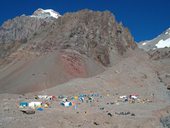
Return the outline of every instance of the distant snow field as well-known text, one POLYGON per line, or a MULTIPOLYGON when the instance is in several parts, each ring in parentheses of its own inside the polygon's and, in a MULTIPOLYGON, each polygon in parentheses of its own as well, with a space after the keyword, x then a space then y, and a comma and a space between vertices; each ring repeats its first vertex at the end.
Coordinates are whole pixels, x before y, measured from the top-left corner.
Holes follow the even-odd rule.
POLYGON ((144 45, 146 45, 146 43, 141 44, 144 45))
POLYGON ((42 10, 45 11, 43 12, 50 13, 51 16, 57 19, 60 15, 55 12, 55 11, 51 9, 42 10))
POLYGON ((169 38, 165 40, 161 40, 155 45, 157 48, 161 48, 170 47, 170 38, 169 38))
POLYGON ((52 17, 57 19, 57 18, 61 16, 59 13, 51 9, 45 9, 45 10, 40 8, 34 12, 33 15, 29 16, 31 17, 42 18, 52 17))

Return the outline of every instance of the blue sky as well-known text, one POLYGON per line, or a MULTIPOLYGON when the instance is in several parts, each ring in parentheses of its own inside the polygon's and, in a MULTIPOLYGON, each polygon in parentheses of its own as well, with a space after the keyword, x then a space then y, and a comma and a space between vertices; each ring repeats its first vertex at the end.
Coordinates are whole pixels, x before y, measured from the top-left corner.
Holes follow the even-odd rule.
POLYGON ((154 38, 169 27, 170 27, 170 0, 1 0, 0 3, 0 24, 1 24, 8 19, 10 19, 23 14, 29 15, 33 13, 37 8, 49 9, 49 8, 53 9, 61 14, 63 14, 67 12, 72 12, 77 11, 83 9, 87 9, 98 10, 102 11, 107 10, 111 11, 116 17, 116 19, 120 22, 121 20, 123 24, 130 29, 131 32, 134 37, 135 41, 148 40, 154 38))

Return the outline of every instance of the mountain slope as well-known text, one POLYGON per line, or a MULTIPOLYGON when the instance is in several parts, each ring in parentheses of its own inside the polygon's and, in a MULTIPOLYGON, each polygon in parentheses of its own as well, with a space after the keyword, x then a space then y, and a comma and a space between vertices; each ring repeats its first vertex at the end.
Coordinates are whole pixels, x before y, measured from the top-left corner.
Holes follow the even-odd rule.
POLYGON ((157 71, 158 77, 163 84, 168 88, 170 85, 170 78, 169 80, 170 68, 169 66, 170 62, 170 28, 167 29, 167 30, 152 40, 148 41, 142 42, 138 44, 139 48, 140 48, 146 51, 149 56, 152 61, 153 59, 152 63, 153 65, 157 65, 157 71))
POLYGON ((143 41, 139 43, 138 42, 138 47, 145 50, 146 51, 152 50, 160 48, 170 47, 170 28, 167 29, 167 30, 155 38, 151 40, 147 41, 143 41))
MULTIPOLYGON (((128 30, 128 29, 124 28, 122 25, 118 24, 113 16, 110 12, 95 12, 87 10, 85 10, 75 13, 69 13, 64 15, 53 23, 53 24, 46 29, 46 31, 42 31, 29 41, 34 47, 35 51, 46 52, 58 49, 72 49, 77 51, 82 54, 84 54, 89 57, 91 57, 95 60, 100 61, 104 66, 108 66, 112 63, 111 56, 114 54, 121 54, 125 53, 128 48, 135 48, 136 44, 134 43, 133 39, 128 30)), ((30 50, 32 49, 27 49, 30 50)))
POLYGON ((45 17, 47 15, 41 12, 42 10, 36 10, 33 15, 39 15, 37 16, 25 16, 17 17, 4 23, 0 32, 0 43, 1 45, 0 50, 2 54, 0 62, 1 64, 0 82, 1 92, 23 93, 42 90, 68 81, 75 78, 90 77, 98 74, 104 71, 108 67, 118 62, 119 58, 126 54, 127 51, 132 50, 136 48, 133 38, 127 28, 124 28, 121 24, 117 23, 113 15, 109 11, 101 12, 97 12, 88 10, 84 10, 73 13, 67 13, 64 15, 57 18, 50 17, 42 18, 38 18, 42 13, 45 17))
POLYGON ((41 31, 45 29, 45 25, 46 26, 52 23, 54 23, 52 22, 57 19, 52 18, 47 18, 43 19, 35 17, 28 16, 24 16, 24 15, 15 18, 11 20, 6 21, 0 28, 0 58, 3 58, 16 50, 23 44, 27 43, 27 41, 35 35, 39 31, 41 31))
POLYGON ((68 81, 71 79, 79 77, 90 77, 98 74, 104 71, 104 68, 100 65, 96 63, 92 60, 77 53, 73 51, 65 51, 61 52, 54 52, 40 57, 28 58, 27 59, 13 60, 13 62, 0 69, 0 93, 21 93, 23 94, 27 92, 32 92, 46 89, 68 81))

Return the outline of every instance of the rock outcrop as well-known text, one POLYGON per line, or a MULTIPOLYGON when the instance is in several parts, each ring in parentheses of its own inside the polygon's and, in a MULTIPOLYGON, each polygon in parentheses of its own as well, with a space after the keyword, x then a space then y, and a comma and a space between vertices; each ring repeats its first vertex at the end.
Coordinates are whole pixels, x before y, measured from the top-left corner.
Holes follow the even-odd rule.
POLYGON ((28 43, 27 41, 31 38, 33 38, 38 32, 39 31, 43 31, 45 27, 46 26, 54 22, 55 19, 51 18, 42 19, 34 17, 26 16, 22 15, 22 16, 17 17, 11 20, 6 21, 0 28, 0 57, 2 58, 10 54, 16 50, 23 44, 28 43))
POLYGON ((111 57, 116 54, 120 54, 121 55, 125 53, 127 49, 131 48, 133 49, 137 46, 134 42, 133 38, 127 28, 124 28, 121 24, 117 23, 114 17, 111 13, 107 11, 103 12, 98 12, 87 10, 83 10, 78 12, 72 13, 67 13, 57 19, 53 18, 46 18, 42 19, 40 18, 29 16, 25 16, 17 17, 4 23, 0 30, 0 43, 1 47, 0 49, 1 53, 1 57, 8 55, 13 52, 19 48, 27 51, 38 52, 41 54, 51 51, 56 50, 70 49, 78 51, 78 52, 87 56, 99 62, 104 66, 108 66, 112 64, 111 60, 112 61, 111 57))
POLYGON ((160 48, 162 49, 151 50, 153 51, 148 51, 148 55, 149 54, 151 59, 156 60, 163 59, 170 58, 170 48, 160 48))

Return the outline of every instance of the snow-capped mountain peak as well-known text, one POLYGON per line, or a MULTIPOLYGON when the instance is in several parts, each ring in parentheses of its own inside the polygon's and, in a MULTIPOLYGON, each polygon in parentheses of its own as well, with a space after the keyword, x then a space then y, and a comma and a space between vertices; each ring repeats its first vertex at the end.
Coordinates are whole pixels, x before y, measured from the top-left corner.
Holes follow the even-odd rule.
POLYGON ((170 47, 170 28, 169 28, 161 34, 155 38, 151 40, 147 41, 143 41, 138 44, 139 48, 146 50, 146 51, 153 50, 161 48, 170 47))
POLYGON ((170 47, 170 38, 169 38, 165 40, 161 39, 155 46, 158 48, 161 48, 170 47))
POLYGON ((47 18, 52 17, 56 19, 61 16, 59 13, 51 9, 42 9, 40 8, 36 10, 33 14, 33 15, 30 16, 32 17, 43 18, 47 18))

